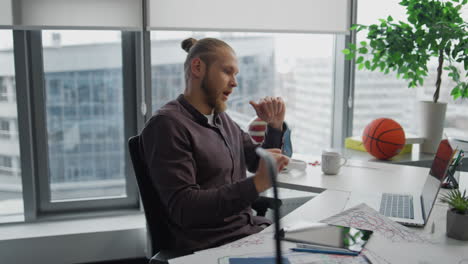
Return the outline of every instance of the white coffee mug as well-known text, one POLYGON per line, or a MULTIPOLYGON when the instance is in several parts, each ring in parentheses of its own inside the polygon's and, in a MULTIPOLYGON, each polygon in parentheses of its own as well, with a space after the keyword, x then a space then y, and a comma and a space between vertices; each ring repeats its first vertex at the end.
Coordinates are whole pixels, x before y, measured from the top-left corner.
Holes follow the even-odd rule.
POLYGON ((347 161, 347 159, 340 154, 341 153, 330 151, 324 151, 322 154, 322 159, 321 166, 323 173, 327 174, 332 175, 338 174, 341 167, 345 165, 347 161))

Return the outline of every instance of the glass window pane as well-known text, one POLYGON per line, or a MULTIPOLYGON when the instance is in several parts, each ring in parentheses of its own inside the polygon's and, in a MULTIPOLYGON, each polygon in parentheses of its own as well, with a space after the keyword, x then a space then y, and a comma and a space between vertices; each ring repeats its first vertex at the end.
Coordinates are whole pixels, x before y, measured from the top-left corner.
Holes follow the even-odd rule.
POLYGON ((13 47, 13 35, 11 30, 0 30, 0 222, 24 221, 24 210, 22 192, 22 186, 18 130, 17 117, 16 93, 14 60, 13 47))
POLYGON ((94 198, 121 197, 126 196, 124 141, 122 67, 121 44, 121 33, 114 31, 42 31, 43 42, 46 100, 47 130, 48 134, 50 188, 52 201, 94 198), (115 148, 106 148, 110 144, 114 144, 115 148), (109 107, 113 111, 104 111, 109 107))
POLYGON ((237 77, 238 85, 229 99, 227 112, 244 130, 255 115, 255 112, 248 102, 252 100, 258 100, 266 96, 281 96, 285 100, 287 108, 286 119, 292 130, 292 144, 295 152, 310 153, 331 145, 332 106, 333 88, 333 49, 334 39, 333 35, 249 33, 191 32, 155 31, 151 33, 152 75, 152 106, 154 111, 183 92, 185 87, 183 64, 187 53, 179 47, 183 39, 190 37, 198 39, 206 37, 215 37, 226 41, 236 52, 238 59, 240 72, 237 77))
MULTIPOLYGON (((378 71, 372 72, 365 70, 356 70, 355 77, 353 135, 361 135, 366 125, 376 118, 385 117, 393 118, 402 125, 406 133, 417 135, 418 131, 418 101, 431 101, 435 90, 437 58, 432 58, 428 66, 429 74, 425 79, 423 87, 407 88, 408 83, 396 77, 396 73, 392 72, 386 75, 378 71)), ((468 109, 468 102, 464 100, 454 101, 450 93, 455 84, 448 76, 446 72, 442 77, 442 82, 439 101, 448 103, 446 117, 444 125, 444 133, 451 136, 467 137, 468 119, 467 115, 468 109)), ((404 7, 399 5, 399 0, 378 1, 366 0, 360 0, 358 7, 358 23, 366 25, 379 24, 379 18, 386 18, 389 14, 397 21, 407 21, 404 7)), ((362 31, 357 34, 357 42, 365 41, 367 32, 362 31)), ((464 9, 463 14, 466 20, 468 10, 464 9)))

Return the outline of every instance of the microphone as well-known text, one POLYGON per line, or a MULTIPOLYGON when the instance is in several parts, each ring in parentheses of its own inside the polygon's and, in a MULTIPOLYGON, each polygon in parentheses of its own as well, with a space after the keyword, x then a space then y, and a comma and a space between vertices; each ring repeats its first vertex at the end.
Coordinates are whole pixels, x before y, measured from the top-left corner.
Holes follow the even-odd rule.
POLYGON ((274 201, 274 214, 275 234, 276 256, 276 264, 282 264, 282 253, 281 249, 280 230, 280 215, 278 201, 279 201, 278 197, 277 182, 276 177, 277 179, 277 170, 276 163, 274 159, 269 152, 259 146, 256 150, 257 155, 265 161, 268 173, 270 176, 273 189, 274 201))

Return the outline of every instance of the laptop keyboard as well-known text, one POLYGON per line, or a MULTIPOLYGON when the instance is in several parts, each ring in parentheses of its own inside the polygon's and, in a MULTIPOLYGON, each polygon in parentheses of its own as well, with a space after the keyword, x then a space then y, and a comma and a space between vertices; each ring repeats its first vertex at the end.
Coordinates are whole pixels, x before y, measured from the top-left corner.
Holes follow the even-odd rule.
POLYGON ((388 217, 405 218, 410 219, 414 219, 413 197, 410 195, 406 195, 387 193, 383 193, 380 208, 380 213, 388 217))

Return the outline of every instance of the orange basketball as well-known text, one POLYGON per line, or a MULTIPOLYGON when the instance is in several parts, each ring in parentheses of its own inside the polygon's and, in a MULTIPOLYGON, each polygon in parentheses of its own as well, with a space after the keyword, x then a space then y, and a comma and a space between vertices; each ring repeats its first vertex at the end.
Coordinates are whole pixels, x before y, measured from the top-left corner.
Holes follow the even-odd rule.
POLYGON ((363 144, 368 153, 369 153, 378 159, 386 160, 391 158, 399 153, 403 149, 406 140, 404 131, 400 124, 393 120, 388 118, 380 118, 371 122, 364 130, 362 137, 363 144))

